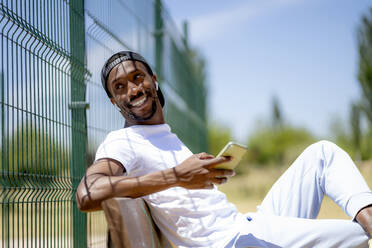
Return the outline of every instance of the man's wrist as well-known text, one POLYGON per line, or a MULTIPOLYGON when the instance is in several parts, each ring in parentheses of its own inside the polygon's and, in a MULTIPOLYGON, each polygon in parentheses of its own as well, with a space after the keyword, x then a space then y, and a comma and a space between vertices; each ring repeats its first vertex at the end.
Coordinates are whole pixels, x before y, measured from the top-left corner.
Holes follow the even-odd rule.
POLYGON ((166 179, 167 183, 170 187, 174 187, 181 186, 180 183, 179 176, 178 178, 177 172, 175 167, 169 169, 167 169, 165 175, 166 173, 166 179))

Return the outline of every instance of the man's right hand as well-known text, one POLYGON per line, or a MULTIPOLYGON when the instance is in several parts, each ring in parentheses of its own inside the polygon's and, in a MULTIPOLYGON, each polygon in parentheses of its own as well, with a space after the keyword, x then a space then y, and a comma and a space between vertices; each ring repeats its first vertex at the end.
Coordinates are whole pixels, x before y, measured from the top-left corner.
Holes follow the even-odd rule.
POLYGON ((204 153, 200 153, 193 155, 177 166, 173 168, 175 174, 177 178, 178 186, 180 186, 189 189, 209 189, 213 188, 213 184, 221 184, 226 182, 228 177, 235 174, 233 170, 221 169, 214 169, 215 166, 230 159, 226 157, 220 157, 216 158, 210 154, 204 153))

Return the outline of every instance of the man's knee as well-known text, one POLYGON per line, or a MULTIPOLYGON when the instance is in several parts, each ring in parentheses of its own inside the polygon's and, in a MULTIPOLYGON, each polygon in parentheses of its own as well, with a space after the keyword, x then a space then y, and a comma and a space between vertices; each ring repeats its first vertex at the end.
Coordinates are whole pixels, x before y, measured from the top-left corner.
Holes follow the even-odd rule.
POLYGON ((332 156, 333 152, 338 149, 341 150, 336 144, 330 141, 326 140, 322 140, 315 143, 314 143, 307 148, 307 150, 309 150, 314 153, 315 153, 319 156, 324 159, 327 159, 327 157, 332 156))
POLYGON ((334 143, 330 141, 326 140, 321 140, 317 142, 311 145, 315 145, 313 146, 318 147, 318 149, 324 149, 337 147, 338 146, 334 143))
POLYGON ((321 140, 311 145, 307 148, 308 152, 307 154, 307 158, 312 160, 315 159, 321 163, 317 163, 323 168, 326 168, 332 165, 337 165, 335 166, 344 165, 344 166, 349 165, 354 166, 354 164, 348 153, 334 143, 330 141, 325 140, 321 140))
POLYGON ((327 166, 328 162, 332 161, 333 158, 336 150, 342 150, 335 144, 327 140, 322 140, 308 146, 304 151, 302 156, 306 163, 303 163, 307 166, 311 166, 319 167, 323 168, 327 166))

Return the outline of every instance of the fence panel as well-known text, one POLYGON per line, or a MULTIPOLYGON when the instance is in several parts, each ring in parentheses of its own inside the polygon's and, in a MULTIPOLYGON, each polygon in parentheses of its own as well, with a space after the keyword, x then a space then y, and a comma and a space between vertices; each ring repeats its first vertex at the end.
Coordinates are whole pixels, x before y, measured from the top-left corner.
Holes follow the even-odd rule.
MULTIPOLYGON (((105 60, 114 53, 123 50, 130 50, 139 51, 152 65, 154 60, 153 47, 153 5, 151 1, 119 1, 111 1, 105 2, 98 0, 85 1, 86 39, 86 44, 87 68, 92 74, 90 78, 87 82, 87 97, 90 107, 87 111, 88 139, 88 164, 93 162, 95 154, 99 144, 103 141, 109 131, 117 129, 123 128, 125 123, 123 118, 120 113, 113 107, 102 87, 100 73, 105 60)), ((102 247, 106 242, 107 226, 102 212, 88 213, 88 242, 91 247, 102 247)))
POLYGON ((167 121, 171 126, 173 130, 190 149, 194 152, 208 151, 207 140, 206 99, 207 95, 203 79, 198 76, 195 72, 193 66, 195 66, 191 58, 191 52, 183 36, 179 31, 166 8, 162 5, 160 1, 156 1, 160 6, 161 29, 163 35, 161 48, 162 50, 161 73, 163 81, 163 86, 164 92, 167 97, 166 116, 167 121))
POLYGON ((0 166, 1 180, 0 198, 1 214, 1 247, 71 247, 73 243, 72 201, 73 197, 72 177, 72 120, 68 106, 71 99, 71 77, 74 70, 85 74, 84 65, 71 55, 69 30, 71 17, 78 13, 72 13, 68 1, 40 0, 26 1, 2 0, 0 4, 0 24, 1 34, 0 47, 1 51, 0 70, 2 74, 0 98, 1 120, 1 162, 0 166))
MULTIPOLYGON (((87 112, 88 124, 88 152, 89 162, 93 161, 94 155, 97 148, 109 131, 124 127, 124 121, 120 113, 110 103, 101 85, 100 78, 100 71, 106 59, 114 53, 121 50, 133 50, 141 53, 155 70, 166 99, 165 111, 167 121, 178 135, 193 152, 207 151, 207 133, 205 113, 206 103, 206 98, 204 86, 192 71, 190 58, 187 49, 182 41, 183 37, 178 31, 167 11, 159 0, 153 1, 126 1, 122 0, 106 2, 96 0, 86 2, 86 22, 87 66, 92 75, 91 79, 87 84, 87 100, 90 104, 90 108, 87 112)), ((88 216, 90 240, 97 236, 102 237, 102 244, 105 230, 101 224, 105 222, 103 215, 96 214, 88 216)), ((95 244, 100 243, 96 239, 95 244)))
POLYGON ((0 133, 0 204, 1 218, 0 247, 106 247, 107 228, 102 211, 86 215, 78 211, 74 199, 76 188, 87 166, 93 162, 96 150, 109 131, 124 127, 124 121, 120 113, 113 108, 101 85, 100 70, 105 60, 113 53, 122 50, 133 50, 141 53, 156 70, 166 101, 166 117, 172 128, 195 153, 206 149, 205 100, 204 88, 193 73, 187 49, 182 41, 182 35, 176 31, 175 25, 160 1, 136 0, 89 1, 77 0, 0 0, 0 133))

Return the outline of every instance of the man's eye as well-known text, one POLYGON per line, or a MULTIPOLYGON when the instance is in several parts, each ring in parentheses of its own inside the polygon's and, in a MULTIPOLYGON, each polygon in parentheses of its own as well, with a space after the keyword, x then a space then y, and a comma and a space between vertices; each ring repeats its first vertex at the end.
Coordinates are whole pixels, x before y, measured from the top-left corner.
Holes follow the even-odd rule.
POLYGON ((134 80, 141 79, 145 78, 144 77, 144 75, 142 74, 137 74, 134 76, 134 80))
POLYGON ((115 87, 115 89, 120 89, 124 87, 122 84, 116 84, 115 87))

